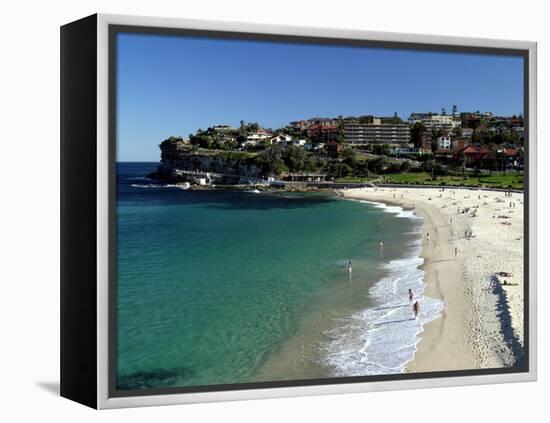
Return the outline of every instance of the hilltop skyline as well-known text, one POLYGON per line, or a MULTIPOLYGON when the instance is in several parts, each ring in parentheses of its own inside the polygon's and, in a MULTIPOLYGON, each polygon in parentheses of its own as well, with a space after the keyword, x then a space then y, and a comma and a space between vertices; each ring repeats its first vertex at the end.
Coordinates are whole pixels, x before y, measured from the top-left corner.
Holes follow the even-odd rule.
POLYGON ((287 125, 291 121, 316 117, 357 116, 362 115, 391 116, 395 113, 405 121, 412 112, 440 112, 444 106, 449 114, 454 103, 460 111, 489 111, 497 115, 518 115, 523 113, 523 61, 521 57, 319 45, 130 34, 119 34, 117 45, 117 161, 157 161, 159 156, 158 143, 172 135, 187 136, 199 129, 218 124, 238 125, 239 121, 258 122, 264 127, 277 128, 287 125))

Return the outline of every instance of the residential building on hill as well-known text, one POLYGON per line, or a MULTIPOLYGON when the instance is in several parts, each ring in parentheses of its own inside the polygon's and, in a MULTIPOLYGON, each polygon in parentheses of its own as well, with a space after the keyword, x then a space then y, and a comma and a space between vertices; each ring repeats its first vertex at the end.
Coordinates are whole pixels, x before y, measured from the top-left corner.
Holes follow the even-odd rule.
POLYGON ((223 125, 216 125, 211 128, 213 132, 222 133, 232 131, 236 131, 236 128, 233 127, 229 125, 221 124, 223 125))
POLYGON ((416 123, 420 123, 429 131, 434 131, 441 130, 447 133, 451 132, 453 128, 460 126, 462 121, 452 115, 442 114, 430 113, 412 113, 408 120, 410 125, 414 125, 416 123))
POLYGON ((338 125, 338 120, 333 118, 324 118, 316 117, 308 120, 309 125, 317 125, 323 127, 333 127, 338 125))
POLYGON ((476 164, 487 157, 491 151, 484 147, 470 145, 460 152, 460 155, 463 159, 465 166, 471 166, 476 164))
POLYGON ((294 121, 290 122, 290 126, 295 130, 302 131, 306 130, 310 125, 310 123, 306 120, 297 120, 299 121, 294 121))
POLYGON ((328 139, 333 139, 338 133, 338 127, 336 126, 323 125, 319 124, 315 124, 307 127, 307 136, 311 138, 312 137, 324 137, 328 139))
POLYGON ((270 138, 272 135, 263 129, 259 128, 256 132, 249 132, 246 137, 246 140, 244 144, 254 145, 260 142, 270 138))
POLYGON ((345 143, 353 145, 380 145, 382 144, 397 145, 409 144, 410 140, 410 129, 408 125, 404 124, 383 124, 379 118, 374 118, 372 123, 368 124, 352 123, 348 121, 344 121, 343 130, 345 143))
POLYGON ((436 140, 438 147, 439 148, 445 150, 450 150, 451 148, 451 137, 447 135, 443 136, 441 136, 436 139, 436 140))
POLYGON ((292 137, 290 135, 286 134, 277 134, 277 135, 270 138, 269 139, 269 143, 272 144, 283 143, 287 143, 291 141, 292 139, 292 137))

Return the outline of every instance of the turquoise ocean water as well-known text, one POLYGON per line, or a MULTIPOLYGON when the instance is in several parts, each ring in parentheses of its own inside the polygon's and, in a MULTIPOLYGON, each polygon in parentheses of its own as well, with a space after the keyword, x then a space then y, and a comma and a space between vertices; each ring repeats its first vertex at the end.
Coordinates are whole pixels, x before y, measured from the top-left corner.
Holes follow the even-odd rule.
MULTIPOLYGON (((156 163, 119 163, 117 173, 117 384, 119 389, 206 385, 367 373, 377 371, 365 365, 365 357, 350 349, 356 343, 358 349, 375 338, 363 340, 370 328, 357 326, 357 317, 393 299, 398 310, 401 305, 402 290, 414 283, 417 291, 422 290, 418 258, 420 221, 373 204, 343 200, 331 194, 281 194, 226 191, 185 191, 173 186, 154 184, 142 177, 156 168, 156 163), (345 265, 351 258, 354 272, 349 276, 345 265), (380 294, 381 283, 394 288, 380 294), (396 279, 407 282, 402 287, 396 286, 396 279), (385 242, 382 249, 377 245, 380 238, 385 242), (392 276, 401 267, 407 271, 392 276)), ((398 362, 392 369, 399 372, 404 358, 395 356, 398 362)), ((416 321, 412 335, 414 339, 420 329, 416 321)), ((369 319, 381 318, 370 314, 369 319)))

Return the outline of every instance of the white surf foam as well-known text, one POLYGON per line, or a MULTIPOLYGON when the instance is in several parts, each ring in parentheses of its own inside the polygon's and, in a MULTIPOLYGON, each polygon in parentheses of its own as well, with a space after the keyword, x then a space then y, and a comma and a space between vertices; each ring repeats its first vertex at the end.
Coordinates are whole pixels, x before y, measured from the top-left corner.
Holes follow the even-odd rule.
POLYGON ((156 189, 163 188, 174 188, 185 189, 181 186, 176 184, 131 184, 132 187, 137 188, 158 188, 156 189))
POLYGON ((360 203, 369 204, 383 211, 397 215, 395 217, 414 219, 422 219, 421 217, 417 216, 415 210, 404 210, 401 206, 388 205, 383 203, 364 200, 354 199, 350 198, 346 198, 346 200, 359 202, 360 203))
MULTIPOLYGON (((339 326, 328 333, 329 341, 323 348, 325 363, 332 368, 336 376, 348 376, 393 374, 403 372, 407 363, 411 361, 414 357, 423 327, 427 323, 439 317, 444 305, 442 301, 424 296, 425 286, 423 281, 424 271, 418 268, 424 261, 419 257, 422 243, 418 240, 408 246, 408 257, 390 262, 383 266, 390 274, 370 288, 368 294, 374 303, 372 307, 345 317, 339 326), (414 300, 420 303, 420 314, 415 320, 408 298, 409 288, 414 292, 414 300)), ((422 219, 396 206, 386 206, 381 208, 400 217, 422 219)), ((370 203, 378 206, 381 203, 370 203)))

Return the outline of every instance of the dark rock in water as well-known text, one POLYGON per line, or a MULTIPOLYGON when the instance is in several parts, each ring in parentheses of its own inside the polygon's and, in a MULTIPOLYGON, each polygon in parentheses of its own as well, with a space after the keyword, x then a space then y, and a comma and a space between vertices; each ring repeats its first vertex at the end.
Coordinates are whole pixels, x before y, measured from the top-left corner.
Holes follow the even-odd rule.
POLYGON ((155 171, 156 172, 152 172, 146 175, 146 178, 154 180, 162 180, 163 178, 159 173, 155 171))
POLYGON ((119 376, 117 380, 117 389, 127 390, 132 389, 146 389, 167 387, 174 386, 183 379, 186 379, 195 375, 194 371, 190 369, 181 367, 183 368, 161 369, 155 369, 148 371, 141 371, 125 375, 119 376))

